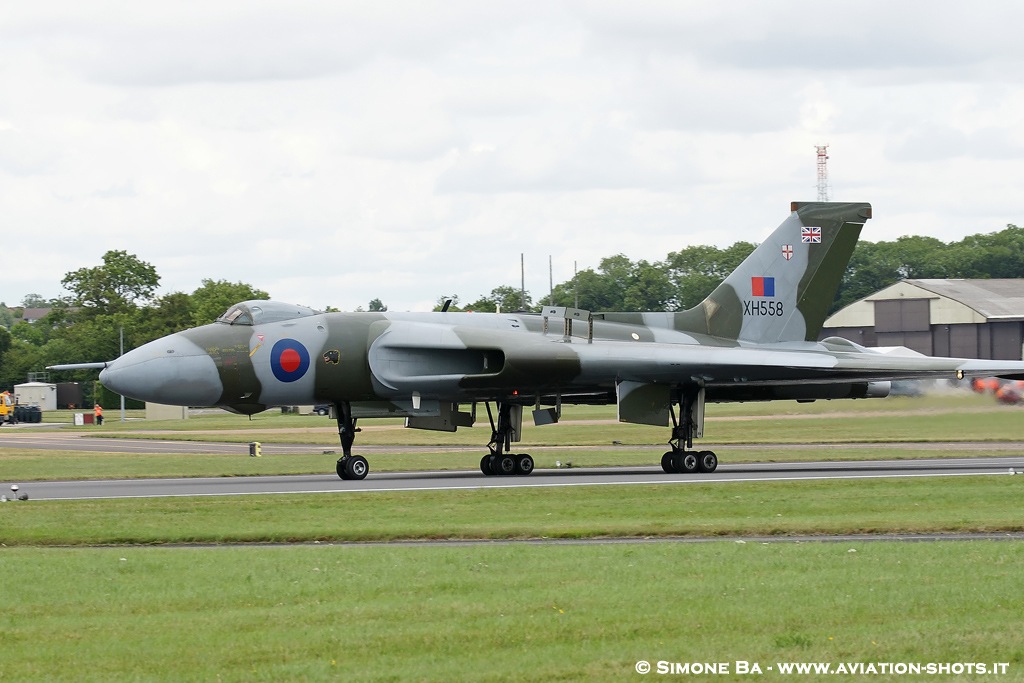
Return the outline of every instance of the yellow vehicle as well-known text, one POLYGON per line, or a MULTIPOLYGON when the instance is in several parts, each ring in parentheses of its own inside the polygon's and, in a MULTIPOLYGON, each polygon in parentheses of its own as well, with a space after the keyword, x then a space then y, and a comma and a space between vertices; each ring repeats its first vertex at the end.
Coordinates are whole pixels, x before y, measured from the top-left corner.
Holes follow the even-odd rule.
POLYGON ((14 397, 9 391, 0 392, 0 425, 7 423, 15 423, 15 411, 16 403, 14 397))

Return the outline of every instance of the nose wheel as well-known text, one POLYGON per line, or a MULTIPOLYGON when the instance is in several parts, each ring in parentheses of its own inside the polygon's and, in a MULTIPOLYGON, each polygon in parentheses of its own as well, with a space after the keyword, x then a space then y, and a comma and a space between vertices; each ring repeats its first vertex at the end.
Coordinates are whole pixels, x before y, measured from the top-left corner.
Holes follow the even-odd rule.
POLYGON ((369 466, 367 461, 364 457, 352 454, 352 448, 356 433, 360 431, 356 426, 356 419, 352 417, 351 405, 347 402, 342 402, 336 405, 338 411, 337 418, 338 430, 343 452, 343 456, 337 461, 336 470, 338 476, 344 480, 364 480, 369 471, 369 466))

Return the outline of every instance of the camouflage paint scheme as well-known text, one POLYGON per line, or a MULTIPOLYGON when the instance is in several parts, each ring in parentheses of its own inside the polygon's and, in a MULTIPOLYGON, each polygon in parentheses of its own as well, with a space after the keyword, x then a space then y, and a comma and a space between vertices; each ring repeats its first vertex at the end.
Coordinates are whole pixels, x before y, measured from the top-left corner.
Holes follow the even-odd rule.
POLYGON ((358 417, 405 416, 409 427, 449 430, 473 424, 477 402, 513 407, 513 424, 494 428, 491 453, 500 455, 510 441, 517 441, 522 406, 534 406, 537 424, 556 422, 563 403, 618 404, 621 421, 673 426, 673 452, 684 453, 679 442, 701 436, 704 402, 792 399, 858 398, 887 395, 889 380, 973 376, 1024 376, 1024 363, 884 354, 839 338, 815 341, 871 207, 866 203, 794 203, 788 217, 704 302, 685 312, 599 313, 548 307, 543 314, 431 313, 320 313, 307 308, 265 300, 239 303, 215 323, 163 337, 106 364, 99 377, 106 387, 131 398, 174 405, 218 406, 247 415, 275 406, 331 403, 338 407, 342 442, 358 417), (679 405, 683 425, 676 423, 674 406, 679 405))

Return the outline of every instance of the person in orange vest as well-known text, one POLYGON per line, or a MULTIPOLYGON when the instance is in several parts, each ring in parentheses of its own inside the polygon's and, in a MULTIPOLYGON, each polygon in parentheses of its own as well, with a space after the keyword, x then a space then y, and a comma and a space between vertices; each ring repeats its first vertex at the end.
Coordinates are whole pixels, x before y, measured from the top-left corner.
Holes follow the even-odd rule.
POLYGON ((103 425, 103 409, 101 405, 97 403, 94 407, 95 425, 103 425))

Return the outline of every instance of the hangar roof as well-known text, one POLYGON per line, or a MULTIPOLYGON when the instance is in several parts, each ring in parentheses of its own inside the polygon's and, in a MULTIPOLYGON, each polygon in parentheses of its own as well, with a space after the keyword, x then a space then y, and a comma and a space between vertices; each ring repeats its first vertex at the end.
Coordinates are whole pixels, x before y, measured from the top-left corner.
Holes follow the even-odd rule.
POLYGON ((853 327, 874 327, 874 302, 901 299, 930 299, 930 324, 944 324, 1024 321, 1024 279, 908 279, 900 281, 843 308, 825 321, 824 328, 853 327))
POLYGON ((988 319, 1024 319, 1024 279, 918 279, 905 281, 943 297, 957 301, 977 311, 988 319))

